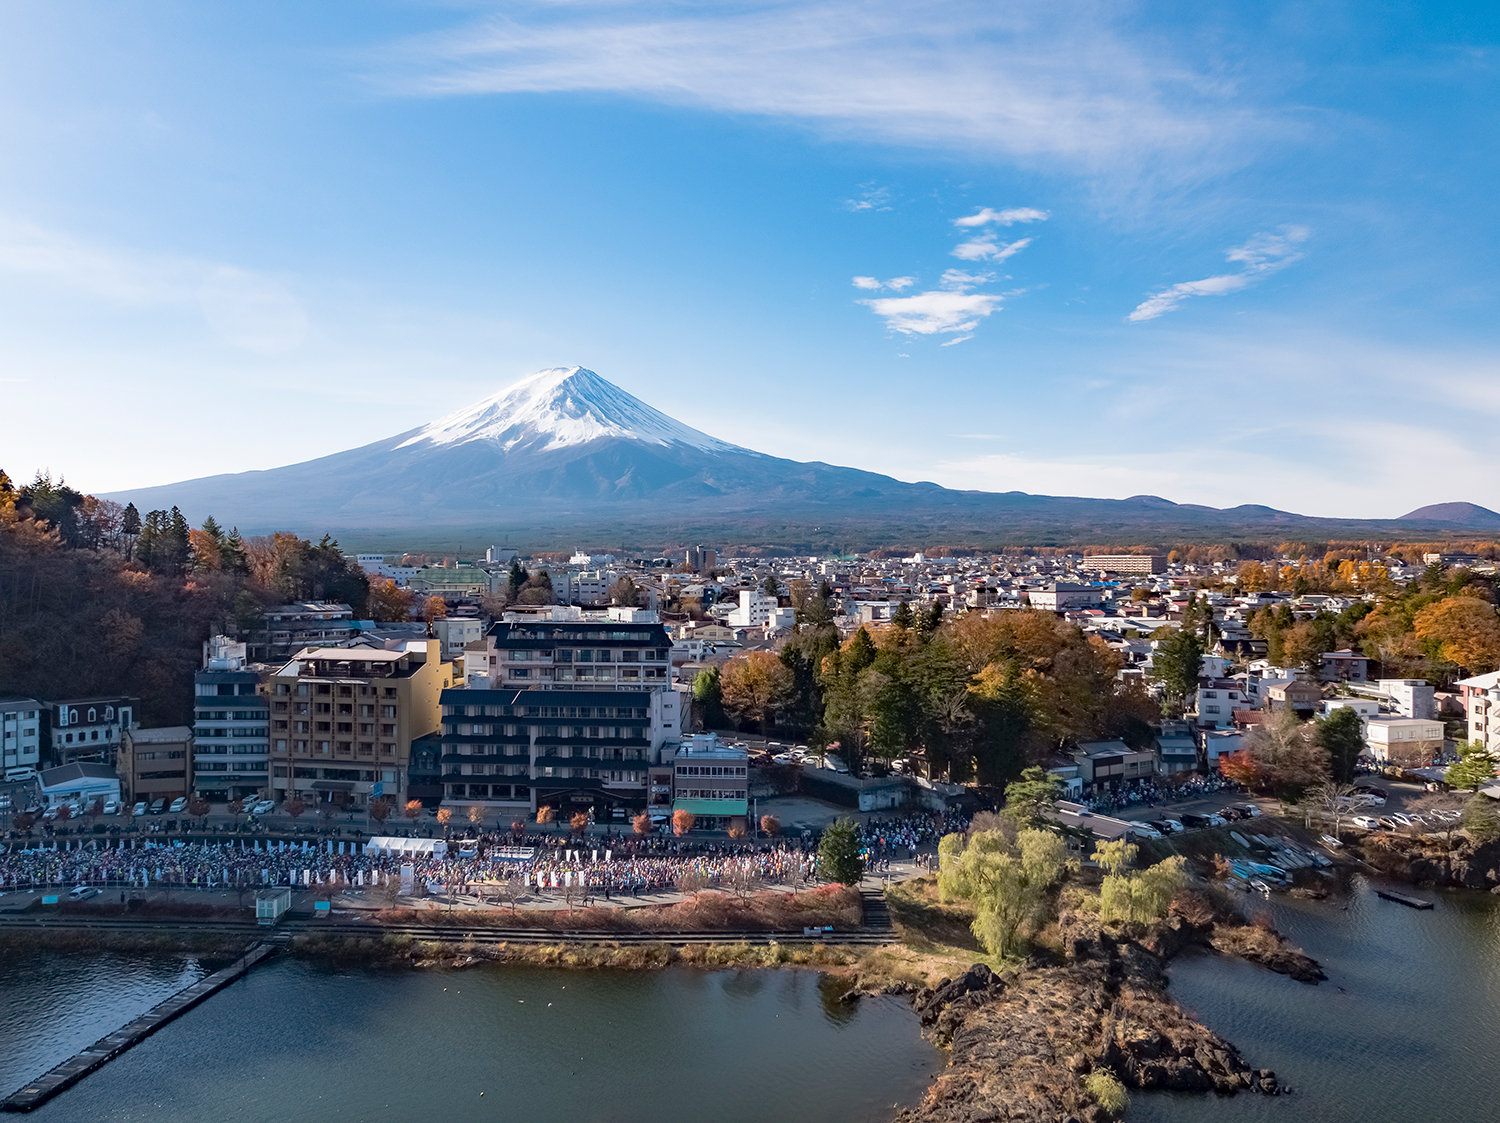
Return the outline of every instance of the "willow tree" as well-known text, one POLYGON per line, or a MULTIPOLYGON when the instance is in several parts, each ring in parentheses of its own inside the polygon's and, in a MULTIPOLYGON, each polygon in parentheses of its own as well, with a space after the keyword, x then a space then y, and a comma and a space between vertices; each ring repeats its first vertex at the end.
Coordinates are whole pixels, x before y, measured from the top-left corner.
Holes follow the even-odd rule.
POLYGON ((1001 958, 1015 954, 1045 918, 1046 893, 1059 880, 1068 864, 1066 844, 1059 835, 1043 830, 1022 830, 1012 835, 1007 830, 975 831, 967 839, 961 834, 949 834, 940 841, 939 890, 944 900, 963 899, 971 903, 976 913, 970 929, 991 955, 1001 958))

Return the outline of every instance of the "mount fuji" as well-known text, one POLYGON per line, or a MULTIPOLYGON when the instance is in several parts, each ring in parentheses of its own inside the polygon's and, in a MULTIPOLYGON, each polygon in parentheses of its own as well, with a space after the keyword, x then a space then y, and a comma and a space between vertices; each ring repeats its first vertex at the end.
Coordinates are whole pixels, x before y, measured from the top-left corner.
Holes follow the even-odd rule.
POLYGON ((382 532, 431 527, 489 536, 501 528, 549 528, 560 545, 571 535, 593 534, 609 542, 640 534, 705 535, 790 544, 939 538, 951 542, 1148 540, 1153 537, 1281 533, 1298 529, 1327 533, 1413 532, 1413 522, 1313 519, 1256 505, 1228 509, 1176 504, 1152 495, 1113 500, 954 490, 845 467, 777 458, 729 443, 681 423, 580 366, 542 370, 503 391, 421 427, 358 448, 275 469, 219 475, 108 495, 117 502, 133 502, 141 511, 178 506, 194 523, 209 515, 250 535, 274 530, 382 532))

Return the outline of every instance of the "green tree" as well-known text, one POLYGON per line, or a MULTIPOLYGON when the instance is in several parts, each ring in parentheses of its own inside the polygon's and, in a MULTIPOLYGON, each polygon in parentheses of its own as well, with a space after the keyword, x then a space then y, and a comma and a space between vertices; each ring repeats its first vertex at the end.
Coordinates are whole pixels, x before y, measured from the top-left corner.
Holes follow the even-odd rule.
POLYGON ((1185 619, 1183 627, 1160 639, 1152 656, 1151 679, 1160 684, 1167 702, 1178 709, 1184 707, 1188 698, 1195 695, 1204 655, 1204 647, 1197 633, 1188 627, 1185 619))
POLYGON ((1055 813, 1062 790, 1061 783, 1038 765, 1024 769, 1020 779, 1006 785, 1004 815, 1023 828, 1037 829, 1051 826, 1055 822, 1048 813, 1055 813))
POLYGON ((770 574, 764 580, 762 584, 762 591, 766 596, 775 598, 780 596, 779 582, 774 574, 770 574))
POLYGON ((698 672, 693 682, 693 699, 703 726, 710 729, 721 728, 727 723, 722 704, 722 686, 720 670, 715 666, 698 672))
POLYGON ((1464 807, 1461 820, 1463 827, 1476 842, 1484 843, 1500 837, 1500 812, 1496 808, 1495 801, 1487 795, 1475 792, 1467 801, 1464 807))
POLYGON ((242 575, 249 574, 249 563, 243 540, 237 528, 235 526, 224 538, 222 561, 224 571, 242 575))
POLYGON ((508 583, 512 597, 516 596, 529 578, 529 573, 521 564, 518 558, 512 560, 508 578, 508 583))
POLYGON ((1005 830, 973 832, 967 839, 957 833, 945 836, 940 843, 939 889, 944 901, 956 898, 970 901, 976 913, 970 929, 992 956, 1004 957, 1016 954, 1045 916, 1046 893, 1067 868, 1066 842, 1055 833, 1037 830, 1022 830, 1012 836, 1005 830))
POLYGON ((1127 872, 1127 868, 1137 857, 1137 847, 1122 840, 1097 842, 1093 858, 1106 873, 1101 883, 1100 912, 1102 922, 1150 923, 1164 919, 1173 896, 1186 884, 1185 859, 1181 856, 1174 856, 1141 871, 1127 872))
POLYGON ((1482 741, 1473 740, 1459 747, 1460 760, 1449 767, 1445 775, 1445 781, 1452 787, 1462 790, 1476 791, 1495 778, 1497 759, 1482 741))
POLYGON ((819 844, 818 853, 818 873, 827 880, 851 886, 857 885, 863 877, 864 866, 860 853, 860 844, 857 830, 854 822, 846 817, 837 820, 825 830, 819 844))
POLYGON ((902 601, 897 608, 891 615, 891 622, 895 627, 905 630, 912 628, 915 619, 913 611, 907 602, 902 601))
POLYGON ((1332 779, 1339 784, 1352 783, 1359 755, 1365 748, 1363 724, 1359 714, 1351 707, 1341 707, 1316 722, 1316 736, 1318 744, 1329 754, 1332 779))
POLYGON ((140 534, 142 525, 139 511, 132 502, 127 504, 122 515, 121 530, 122 534, 132 539, 140 534))

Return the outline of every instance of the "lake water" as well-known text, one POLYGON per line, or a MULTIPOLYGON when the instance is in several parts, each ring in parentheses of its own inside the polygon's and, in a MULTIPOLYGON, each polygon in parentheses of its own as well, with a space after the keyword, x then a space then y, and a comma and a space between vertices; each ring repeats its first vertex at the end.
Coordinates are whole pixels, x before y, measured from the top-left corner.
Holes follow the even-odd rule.
MULTIPOLYGON (((437 1116, 532 1123, 629 1123, 660 1120, 848 1123, 889 1119, 895 1105, 915 1103, 944 1058, 921 1040, 913 1013, 897 999, 838 1004, 841 986, 804 971, 602 973, 487 967, 455 972, 349 971, 283 958, 260 968, 34 1113, 44 1123, 425 1119, 437 1116)), ((1180 959, 1171 969, 1171 991, 1180 1002, 1239 1048, 1251 1066, 1271 1068, 1297 1092, 1288 1098, 1136 1093, 1126 1123, 1398 1123, 1495 1118, 1494 1076, 1500 1065, 1500 900, 1489 895, 1421 891, 1438 906, 1428 913, 1378 899, 1362 877, 1350 877, 1328 901, 1256 900, 1281 930, 1322 962, 1330 980, 1312 988, 1237 960, 1204 955, 1180 959)), ((188 959, 37 954, 0 962, 0 1086, 7 1093, 204 972, 188 959)))
POLYGON ((1363 877, 1347 877, 1334 897, 1316 903, 1277 896, 1261 906, 1282 932, 1320 961, 1330 979, 1312 988, 1240 961, 1204 955, 1181 960, 1170 970, 1171 990, 1178 1001, 1237 1047, 1251 1066, 1271 1069, 1296 1091, 1292 1097, 1236 1096, 1228 1099, 1188 1094, 1136 1093, 1127 1123, 1183 1123, 1211 1119, 1219 1123, 1384 1123, 1500 1118, 1494 1085, 1500 1057, 1500 900, 1487 894, 1410 890, 1437 903, 1434 911, 1420 911, 1379 899, 1363 877))
MULTIPOLYGON (((608 973, 501 967, 448 971, 349 971, 283 958, 261 967, 33 1113, 40 1123, 363 1120, 465 1119, 553 1123, 808 1120, 848 1123, 881 1120, 919 1098, 943 1058, 921 1039, 913 1012, 896 998, 837 1003, 842 986, 802 970, 608 973)), ((0 968, 0 1070, 7 1093, 201 973, 192 961, 43 954, 12 961, 0 968)))

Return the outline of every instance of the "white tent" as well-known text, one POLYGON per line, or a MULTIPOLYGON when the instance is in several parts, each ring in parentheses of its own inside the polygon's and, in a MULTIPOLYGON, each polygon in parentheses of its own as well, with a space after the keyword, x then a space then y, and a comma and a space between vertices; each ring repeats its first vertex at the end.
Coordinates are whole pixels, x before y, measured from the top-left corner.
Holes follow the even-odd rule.
POLYGON ((365 853, 373 855, 382 854, 396 854, 423 857, 444 858, 447 854, 447 842, 440 839, 405 838, 377 836, 370 839, 366 845, 365 853))

